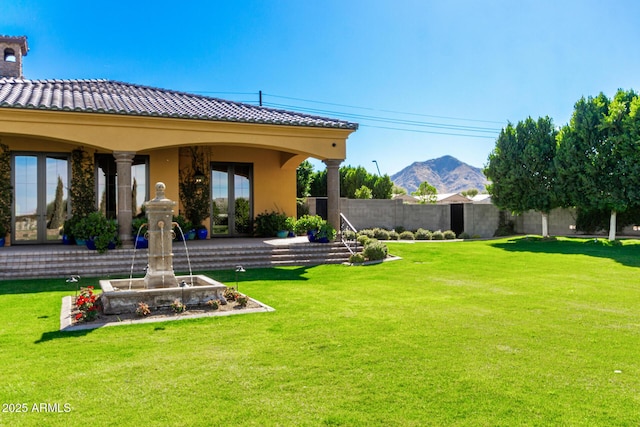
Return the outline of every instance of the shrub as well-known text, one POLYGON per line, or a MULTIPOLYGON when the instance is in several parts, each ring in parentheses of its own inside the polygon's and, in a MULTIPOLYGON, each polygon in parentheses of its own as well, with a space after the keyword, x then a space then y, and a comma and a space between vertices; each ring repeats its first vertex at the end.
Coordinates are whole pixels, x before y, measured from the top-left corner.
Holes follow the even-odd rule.
POLYGON ((363 263, 365 260, 364 256, 362 254, 356 253, 351 255, 350 254, 349 261, 352 265, 353 264, 363 263))
POLYGON ((400 233, 399 238, 401 240, 415 240, 414 233, 410 231, 407 230, 400 233))
POLYGON ((380 228, 374 228, 373 230, 374 234, 374 238, 380 240, 389 240, 389 233, 387 230, 380 228))
POLYGON ((359 237, 360 236, 366 236, 370 238, 374 238, 375 237, 375 233, 373 229, 363 229, 358 232, 359 237))
POLYGON ((415 233, 415 239, 418 240, 431 240, 432 238, 432 233, 428 230, 421 228, 419 228, 415 233))
POLYGON ((360 245, 365 246, 372 238, 369 237, 365 235, 360 235, 357 237, 357 241, 360 245))
POLYGON ((171 310, 175 313, 177 314, 186 311, 186 305, 181 302, 180 300, 176 299, 171 305, 171 310))
POLYGON ((75 302, 78 313, 75 317, 75 321, 93 321, 97 316, 99 307, 96 295, 93 293, 94 287, 91 286, 81 288, 80 293, 77 297, 75 302))
POLYGON ((389 232, 389 240, 399 240, 399 234, 394 230, 393 230, 389 232))
POLYGON ((399 234, 400 234, 405 231, 405 228, 402 226, 396 226, 394 229, 395 232, 399 234))
POLYGON ((470 239, 471 237, 467 232, 463 232, 457 237, 460 239, 470 239))
POLYGON ((432 233, 432 239, 435 240, 444 240, 444 235, 441 230, 437 230, 432 233))
POLYGON ((384 243, 377 241, 373 241, 366 245, 363 251, 363 256, 367 259, 372 261, 377 260, 381 260, 386 258, 388 250, 386 245, 384 243))
POLYGON ((224 298, 228 301, 235 301, 239 295, 239 294, 232 286, 231 288, 227 288, 224 293, 224 298))
POLYGON ((348 241, 352 240, 356 240, 357 235, 354 231, 350 230, 345 230, 342 234, 344 240, 348 240, 348 241))
POLYGON ((144 317, 150 314, 151 314, 151 310, 147 304, 143 302, 139 302, 137 307, 135 311, 136 315, 141 316, 139 317, 144 317))
POLYGON ((247 306, 249 299, 249 297, 245 295, 239 294, 238 294, 236 298, 236 301, 239 307, 244 308, 247 306))
POLYGON ((278 231, 282 231, 287 230, 287 217, 284 213, 274 212, 276 211, 268 212, 265 211, 256 216, 255 221, 255 234, 264 237, 272 237, 276 236, 278 231))
POLYGON ((219 307, 219 301, 217 300, 211 299, 213 300, 208 300, 205 304, 210 308, 213 310, 217 310, 219 307))
POLYGON ((117 243, 118 235, 118 225, 116 220, 107 219, 105 215, 98 211, 91 213, 75 222, 72 227, 72 233, 75 238, 85 240, 93 239, 97 250, 101 253, 105 253, 110 243, 117 243))
POLYGON ((332 241, 336 238, 337 232, 331 224, 324 220, 320 223, 316 237, 317 239, 321 239, 325 238, 330 241, 332 241))
POLYGON ((456 233, 451 230, 447 230, 442 234, 444 235, 444 239, 449 240, 457 239, 456 238, 456 233))
POLYGON ((193 229, 193 224, 183 215, 174 215, 172 221, 178 229, 175 232, 177 238, 182 239, 184 233, 186 236, 186 233, 193 229), (182 231, 182 233, 179 232, 182 231))
POLYGON ((305 235, 309 231, 318 230, 323 220, 320 216, 316 215, 310 216, 312 215, 304 215, 298 219, 295 224, 295 230, 294 230, 297 235, 305 235))

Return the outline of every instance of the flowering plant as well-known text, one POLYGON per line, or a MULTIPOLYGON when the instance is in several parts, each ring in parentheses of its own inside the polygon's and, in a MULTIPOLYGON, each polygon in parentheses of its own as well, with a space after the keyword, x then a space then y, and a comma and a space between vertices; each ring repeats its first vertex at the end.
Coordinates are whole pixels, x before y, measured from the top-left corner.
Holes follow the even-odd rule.
POLYGON ((205 304, 211 308, 211 309, 216 310, 219 308, 219 302, 218 300, 210 299, 212 300, 208 300, 205 304))
POLYGON ((236 297, 236 301, 239 307, 240 306, 242 308, 246 307, 249 299, 248 296, 240 294, 237 294, 236 297))
POLYGON ((239 294, 233 287, 229 287, 231 288, 227 288, 224 292, 224 296, 226 300, 231 301, 236 301, 237 298, 239 294))
POLYGON ((186 305, 181 302, 181 301, 177 299, 171 304, 171 308, 174 313, 181 313, 185 311, 186 309, 186 305))
POLYGON ((151 314, 151 311, 148 305, 149 304, 147 304, 143 302, 139 302, 135 312, 138 316, 143 317, 148 315, 151 314))
POLYGON ((98 313, 98 305, 97 296, 93 292, 94 288, 95 287, 91 286, 81 288, 80 293, 76 299, 76 307, 79 312, 75 317, 75 321, 92 321, 97 317, 98 313))

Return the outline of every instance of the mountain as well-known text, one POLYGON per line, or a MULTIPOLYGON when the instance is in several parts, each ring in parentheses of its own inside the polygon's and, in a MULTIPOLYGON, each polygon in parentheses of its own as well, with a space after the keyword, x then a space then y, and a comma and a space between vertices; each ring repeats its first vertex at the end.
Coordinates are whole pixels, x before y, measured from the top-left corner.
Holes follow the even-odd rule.
POLYGON ((455 193, 475 188, 481 193, 485 191, 485 186, 488 182, 481 169, 469 165, 451 156, 445 156, 421 162, 416 162, 396 173, 391 176, 391 180, 397 185, 406 189, 409 194, 417 190, 420 184, 425 181, 436 188, 439 194, 450 193, 455 193))

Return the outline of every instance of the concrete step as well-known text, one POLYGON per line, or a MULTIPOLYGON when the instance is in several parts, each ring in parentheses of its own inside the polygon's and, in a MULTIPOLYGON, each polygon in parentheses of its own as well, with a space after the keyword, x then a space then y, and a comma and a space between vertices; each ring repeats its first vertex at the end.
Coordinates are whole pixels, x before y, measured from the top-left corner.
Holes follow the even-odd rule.
MULTIPOLYGON (((143 276, 147 262, 148 250, 116 249, 103 254, 80 247, 62 247, 57 246, 49 248, 38 247, 33 250, 22 247, 17 250, 0 250, 0 280, 27 278, 66 278, 73 274, 87 277, 108 277, 129 276, 133 270, 133 276, 143 276)), ((276 246, 263 244, 261 241, 254 244, 232 245, 221 245, 211 244, 185 248, 179 245, 174 246, 173 251, 174 272, 189 272, 189 262, 192 272, 200 271, 233 269, 238 265, 251 268, 264 267, 331 264, 346 262, 350 254, 349 250, 339 242, 325 244, 307 243, 276 246), (187 262, 187 251, 190 257, 187 262)))

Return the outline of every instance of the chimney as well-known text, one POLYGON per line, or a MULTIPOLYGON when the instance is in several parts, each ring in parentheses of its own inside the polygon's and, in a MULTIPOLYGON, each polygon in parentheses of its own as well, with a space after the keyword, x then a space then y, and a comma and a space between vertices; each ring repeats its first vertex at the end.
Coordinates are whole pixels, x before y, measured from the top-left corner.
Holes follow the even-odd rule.
POLYGON ((6 77, 23 78, 22 69, 22 58, 27 55, 28 49, 26 36, 6 36, 0 35, 0 77, 6 77))

